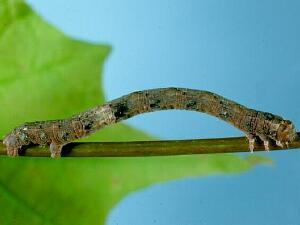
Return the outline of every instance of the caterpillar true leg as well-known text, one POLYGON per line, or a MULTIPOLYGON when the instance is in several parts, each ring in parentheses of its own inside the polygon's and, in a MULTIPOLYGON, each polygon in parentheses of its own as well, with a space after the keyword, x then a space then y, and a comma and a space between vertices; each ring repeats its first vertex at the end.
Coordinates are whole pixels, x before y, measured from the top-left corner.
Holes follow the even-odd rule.
POLYGON ((270 149, 269 148, 269 141, 267 140, 265 141, 263 141, 265 150, 266 150, 268 153, 270 149))
POLYGON ((285 142, 286 147, 289 148, 289 142, 285 142))
POLYGON ((254 150, 255 138, 252 134, 246 134, 247 140, 248 138, 249 145, 249 149, 252 154, 254 150))
POLYGON ((282 148, 284 147, 282 143, 280 142, 282 141, 276 140, 276 145, 282 148))
POLYGON ((267 151, 271 150, 269 148, 269 140, 271 139, 264 135, 259 135, 259 137, 263 142, 265 150, 267 151))

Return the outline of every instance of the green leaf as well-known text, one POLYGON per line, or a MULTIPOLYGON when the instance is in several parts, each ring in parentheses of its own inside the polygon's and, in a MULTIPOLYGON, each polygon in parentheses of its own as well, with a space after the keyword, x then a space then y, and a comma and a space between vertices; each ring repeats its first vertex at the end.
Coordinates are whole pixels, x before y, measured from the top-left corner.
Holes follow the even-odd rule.
POLYGON ((0 220, 0 224, 13 224, 7 221, 15 220, 17 224, 103 224, 110 210, 121 199, 129 193, 148 186, 154 183, 191 176, 210 175, 208 174, 238 172, 247 170, 259 162, 267 161, 262 158, 253 156, 244 160, 230 155, 207 155, 201 156, 151 157, 127 158, 86 158, 82 159, 72 158, 63 158, 59 160, 54 160, 42 158, 37 159, 21 158, 17 160, 8 158, 2 158, 0 168, 2 172, 0 176, 0 199, 1 209, 0 220))
MULTIPOLYGON (((191 176, 238 172, 247 170, 258 163, 267 162, 265 158, 255 157, 244 158, 234 155, 208 155, 204 156, 148 157, 130 158, 69 158, 57 160, 38 158, 22 158, 12 159, 0 156, 0 224, 73 224, 103 224, 111 208, 125 196, 129 193, 159 182, 191 176)), ((19 0, 0 0, 0 98, 1 102, 0 115, 0 134, 3 135, 19 124, 29 121, 64 118, 105 102, 100 76, 104 61, 111 50, 109 46, 105 45, 92 44, 72 39, 42 20, 27 4, 19 0)), ((116 124, 100 131, 85 140, 108 140, 112 141, 129 140, 150 140, 150 136, 125 124, 116 124)))
MULTIPOLYGON (((103 68, 103 63, 111 48, 106 45, 97 45, 71 39, 45 22, 29 8, 26 4, 21 1, 2 1, 0 11, 0 18, 2 18, 0 28, 0 98, 3 107, 0 110, 0 135, 2 136, 14 127, 27 121, 31 121, 64 118, 93 107, 104 102, 104 93, 99 89, 102 85, 99 79, 100 74, 103 68)), ((135 136, 139 139, 148 139, 150 137, 123 124, 110 129, 108 133, 120 134, 121 140, 135 136)), ((100 137, 104 139, 109 139, 109 136, 102 132, 98 132, 98 136, 93 136, 94 140, 100 137)))

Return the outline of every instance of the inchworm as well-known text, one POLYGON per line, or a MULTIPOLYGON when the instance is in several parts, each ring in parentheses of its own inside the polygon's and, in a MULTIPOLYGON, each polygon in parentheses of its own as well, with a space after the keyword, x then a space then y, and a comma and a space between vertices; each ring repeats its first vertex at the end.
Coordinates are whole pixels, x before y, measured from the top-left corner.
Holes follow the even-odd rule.
POLYGON ((282 117, 266 112, 259 111, 251 109, 211 92, 184 88, 171 88, 160 88, 134 92, 96 107, 67 119, 61 120, 43 121, 26 123, 16 128, 6 136, 3 142, 6 146, 8 156, 17 156, 19 149, 23 146, 31 144, 46 145, 50 145, 51 158, 60 157, 62 147, 66 144, 80 138, 88 135, 106 126, 129 118, 139 114, 144 113, 162 110, 175 109, 196 111, 209 114, 227 122, 236 127, 245 133, 249 141, 249 149, 253 153, 255 138, 258 138, 264 142, 265 150, 269 151, 269 140, 276 141, 277 145, 283 147, 283 144, 287 145, 295 139, 296 135, 296 131, 294 126, 291 121, 283 119, 282 117))

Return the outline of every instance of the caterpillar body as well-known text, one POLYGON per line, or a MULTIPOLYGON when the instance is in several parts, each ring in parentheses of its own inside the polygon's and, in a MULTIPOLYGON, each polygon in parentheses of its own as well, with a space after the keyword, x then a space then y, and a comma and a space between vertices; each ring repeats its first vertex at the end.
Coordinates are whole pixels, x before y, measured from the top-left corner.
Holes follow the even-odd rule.
POLYGON ((287 145, 295 139, 296 135, 296 131, 292 122, 281 117, 270 113, 251 109, 211 92, 184 88, 160 88, 134 92, 96 107, 67 119, 47 121, 42 121, 26 123, 16 128, 6 135, 3 142, 6 146, 8 156, 17 156, 20 148, 29 144, 50 145, 51 157, 56 158, 61 156, 61 150, 64 145, 82 137, 86 136, 106 126, 132 117, 138 114, 163 110, 175 109, 196 111, 209 114, 227 122, 244 132, 249 140, 249 149, 253 153, 255 138, 258 138, 264 142, 265 149, 269 151, 269 141, 272 140, 279 146, 287 145))

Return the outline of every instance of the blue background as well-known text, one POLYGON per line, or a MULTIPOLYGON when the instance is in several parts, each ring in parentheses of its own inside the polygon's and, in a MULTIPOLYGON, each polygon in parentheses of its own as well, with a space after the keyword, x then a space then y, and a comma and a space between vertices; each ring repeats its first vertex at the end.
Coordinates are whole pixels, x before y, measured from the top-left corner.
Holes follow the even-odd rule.
MULTIPOLYGON (((78 1, 47 1, 29 0, 28 2, 49 22, 58 27, 70 36, 88 41, 113 45, 113 51, 105 66, 104 86, 108 100, 133 91, 151 88, 174 86, 208 90, 225 96, 249 107, 281 115, 293 121, 300 128, 298 95, 300 67, 300 1, 275 1, 271 0, 241 1, 195 1, 120 1, 98 1, 94 0, 78 1)), ((204 224, 262 224, 295 225, 300 224, 300 166, 298 162, 300 151, 261 153, 273 158, 276 164, 272 167, 260 166, 246 173, 236 175, 216 176, 188 179, 158 185, 133 194, 120 203, 112 212, 108 221, 109 225, 134 224, 185 224, 189 225, 204 224)), ((126 122, 163 139, 174 139, 220 137, 242 135, 242 133, 229 125, 212 117, 193 112, 177 111, 165 111, 137 116, 126 122)))

